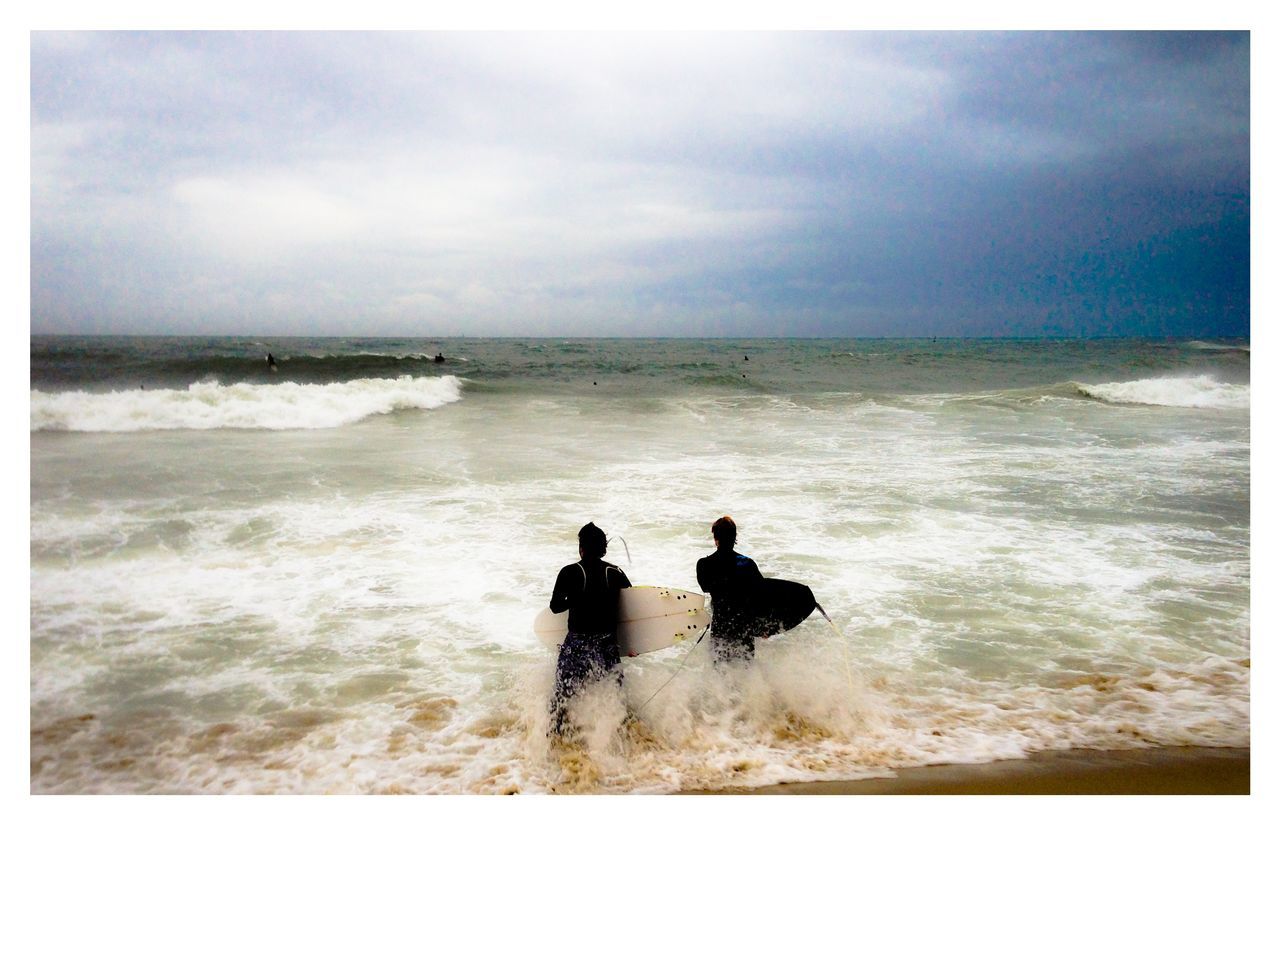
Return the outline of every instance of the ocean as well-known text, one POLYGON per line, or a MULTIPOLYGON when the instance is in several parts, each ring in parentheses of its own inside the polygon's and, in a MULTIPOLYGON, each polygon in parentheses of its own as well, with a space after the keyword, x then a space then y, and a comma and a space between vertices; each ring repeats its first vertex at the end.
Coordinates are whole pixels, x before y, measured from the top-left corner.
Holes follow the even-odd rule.
POLYGON ((1043 750, 1250 745, 1250 351, 1247 341, 1080 340, 32 338, 30 409, 30 653, 32 793, 662 793, 881 776, 909 767, 1026 757, 1043 750), (759 645, 754 663, 722 668, 692 641, 624 662, 624 683, 591 690, 576 706, 582 736, 568 747, 547 740, 547 712, 555 654, 530 629, 562 565, 576 560, 576 530, 592 520, 611 536, 608 556, 636 583, 696 589, 695 561, 712 550, 709 525, 726 512, 738 522, 740 548, 768 575, 807 583, 827 612, 759 645))

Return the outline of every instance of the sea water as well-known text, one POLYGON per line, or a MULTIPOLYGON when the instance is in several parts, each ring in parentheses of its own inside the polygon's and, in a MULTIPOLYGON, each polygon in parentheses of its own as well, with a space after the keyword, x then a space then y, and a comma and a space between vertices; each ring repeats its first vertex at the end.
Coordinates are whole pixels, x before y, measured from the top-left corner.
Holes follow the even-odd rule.
POLYGON ((883 775, 918 765, 1017 758, 1047 749, 1250 744, 1250 347, 1239 341, 52 338, 31 338, 31 787, 34 792, 410 792, 429 793, 656 792, 883 775), (624 683, 590 690, 575 706, 579 735, 566 745, 548 741, 546 716, 556 657, 530 630, 560 567, 576 560, 576 529, 592 520, 612 537, 608 555, 636 583, 696 589, 695 561, 712 550, 710 522, 728 512, 764 575, 806 582, 827 612, 759 645, 754 663, 720 667, 693 641, 624 662, 624 683))

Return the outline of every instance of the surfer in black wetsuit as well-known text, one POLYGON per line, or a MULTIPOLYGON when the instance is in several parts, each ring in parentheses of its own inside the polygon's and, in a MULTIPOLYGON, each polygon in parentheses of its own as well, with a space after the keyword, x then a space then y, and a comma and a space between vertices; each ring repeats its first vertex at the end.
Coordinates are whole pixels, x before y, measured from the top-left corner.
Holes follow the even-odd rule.
POLYGON ((568 631, 560 647, 557 662, 555 686, 551 702, 551 732, 558 736, 565 736, 568 702, 589 683, 601 679, 613 672, 621 684, 621 675, 617 633, 618 600, 619 590, 632 586, 624 571, 602 559, 607 549, 606 535, 593 523, 587 523, 578 533, 580 561, 562 568, 557 577, 550 602, 551 612, 569 611, 568 631))
POLYGON ((715 553, 697 560, 696 573, 700 588, 710 595, 712 600, 711 647, 713 658, 718 662, 753 659, 756 628, 755 602, 765 580, 753 560, 735 551, 736 525, 731 517, 723 516, 714 522, 711 528, 716 547, 715 553))

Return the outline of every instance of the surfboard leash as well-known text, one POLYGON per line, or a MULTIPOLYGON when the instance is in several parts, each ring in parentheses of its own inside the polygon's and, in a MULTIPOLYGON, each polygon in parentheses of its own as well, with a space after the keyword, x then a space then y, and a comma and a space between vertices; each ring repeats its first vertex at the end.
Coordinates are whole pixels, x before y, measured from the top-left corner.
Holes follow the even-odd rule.
POLYGON ((628 566, 630 566, 632 562, 627 543, 621 536, 615 536, 608 539, 607 543, 611 543, 613 540, 617 540, 623 543, 624 549, 626 553, 627 557, 628 566))
MULTIPOLYGON (((705 637, 710 628, 708 625, 703 631, 676 668, 662 685, 637 708, 637 713, 642 712, 654 698, 681 672, 695 648, 705 637)), ((851 698, 853 693, 852 675, 845 642, 841 646, 845 668, 847 684, 851 698)), ((847 640, 822 606, 815 600, 815 607, 842 641, 847 640)))
POLYGON ((696 647, 706 635, 709 630, 709 626, 704 629, 699 637, 691 647, 676 669, 652 695, 637 709, 637 713, 643 710, 678 674, 682 669, 696 647))

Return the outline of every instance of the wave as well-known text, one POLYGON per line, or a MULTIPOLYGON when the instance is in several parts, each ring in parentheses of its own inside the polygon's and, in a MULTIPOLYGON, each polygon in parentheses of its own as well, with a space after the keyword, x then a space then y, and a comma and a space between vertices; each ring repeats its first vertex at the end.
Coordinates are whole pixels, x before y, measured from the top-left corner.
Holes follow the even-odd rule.
POLYGON ((1206 374, 1187 377, 1164 377, 1094 385, 1075 382, 1071 383, 1078 394, 1094 399, 1112 403, 1182 407, 1224 409, 1250 409, 1250 385, 1223 383, 1206 374))
POLYGON ((394 379, 372 378, 325 384, 282 383, 266 385, 241 383, 226 385, 215 382, 200 382, 183 389, 124 390, 105 393, 31 391, 31 431, 126 432, 153 430, 257 429, 266 430, 328 429, 354 423, 369 417, 399 410, 430 410, 462 399, 462 381, 455 376, 413 377, 405 375, 394 379))
POLYGON ((1242 344, 1231 344, 1217 343, 1205 341, 1194 340, 1186 343, 1186 347, 1193 349, 1211 351, 1222 351, 1251 352, 1250 346, 1242 344))
POLYGON ((445 356, 441 353, 421 352, 391 352, 368 350, 361 350, 348 353, 322 353, 318 352, 302 354, 296 358, 288 354, 282 354, 276 358, 280 361, 301 360, 350 361, 354 358, 372 358, 384 360, 426 362, 430 363, 445 362, 470 362, 469 358, 457 355, 445 356), (441 362, 435 359, 438 354, 442 357, 441 362))
POLYGON ((135 387, 178 389, 211 379, 224 384, 243 382, 258 384, 274 383, 286 377, 289 382, 323 384, 366 378, 395 378, 403 376, 429 376, 469 363, 465 357, 449 356, 437 363, 434 353, 405 350, 364 350, 342 353, 324 349, 304 350, 281 347, 272 352, 279 370, 269 369, 265 361, 266 353, 241 353, 237 355, 191 351, 180 353, 155 349, 151 351, 97 347, 80 351, 33 347, 31 355, 31 386, 48 390, 62 390, 90 385, 99 392, 104 388, 126 390, 135 387))

